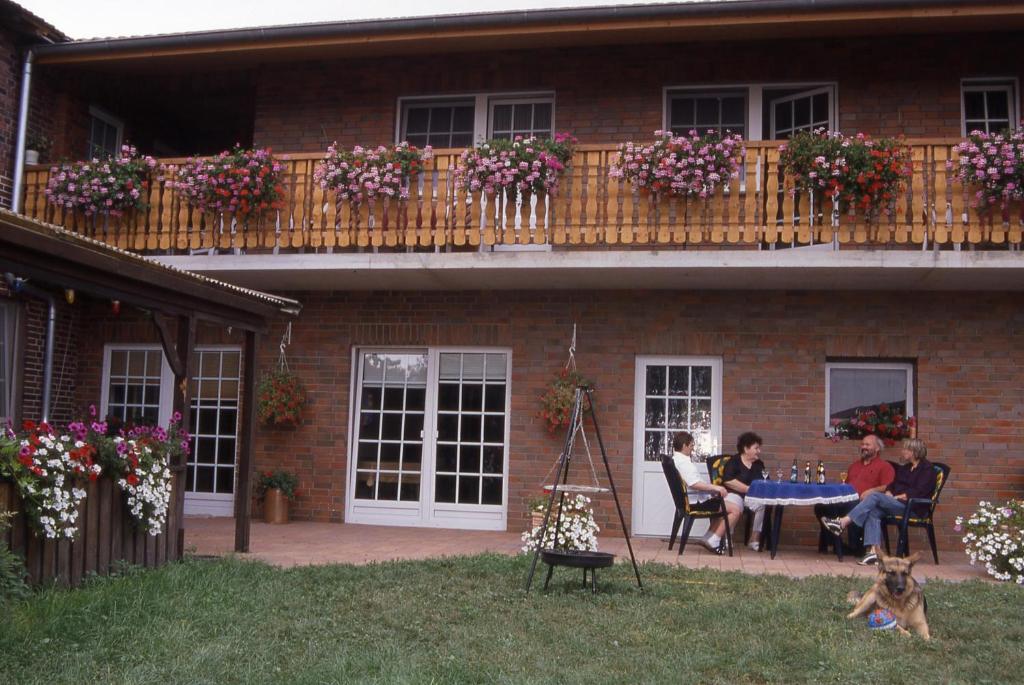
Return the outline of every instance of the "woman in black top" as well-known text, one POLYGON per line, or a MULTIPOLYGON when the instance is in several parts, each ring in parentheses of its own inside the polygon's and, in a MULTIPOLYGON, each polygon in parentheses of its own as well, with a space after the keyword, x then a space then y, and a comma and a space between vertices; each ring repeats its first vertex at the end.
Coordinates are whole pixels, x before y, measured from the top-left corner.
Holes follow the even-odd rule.
MULTIPOLYGON (((741 509, 745 506, 745 496, 752 481, 762 478, 764 467, 760 457, 762 438, 754 432, 744 432, 737 440, 737 454, 727 462, 723 470, 723 484, 729 491, 725 501, 741 509)), ((755 551, 760 549, 761 536, 764 513, 764 504, 747 507, 754 513, 753 526, 753 539, 749 545, 755 551)))

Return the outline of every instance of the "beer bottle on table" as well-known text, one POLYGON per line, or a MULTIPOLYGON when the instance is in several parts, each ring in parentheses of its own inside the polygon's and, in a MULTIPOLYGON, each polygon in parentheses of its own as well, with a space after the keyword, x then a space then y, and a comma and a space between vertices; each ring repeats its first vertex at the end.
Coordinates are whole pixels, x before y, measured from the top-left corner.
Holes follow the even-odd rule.
POLYGON ((798 483, 798 465, 797 460, 798 459, 794 458, 792 463, 790 475, 790 479, 789 479, 791 483, 798 483))
POLYGON ((811 462, 807 461, 805 466, 804 473, 804 484, 810 484, 811 480, 810 481, 810 476, 811 462))
POLYGON ((818 484, 825 484, 825 470, 824 465, 822 460, 819 460, 817 467, 817 480, 818 484))

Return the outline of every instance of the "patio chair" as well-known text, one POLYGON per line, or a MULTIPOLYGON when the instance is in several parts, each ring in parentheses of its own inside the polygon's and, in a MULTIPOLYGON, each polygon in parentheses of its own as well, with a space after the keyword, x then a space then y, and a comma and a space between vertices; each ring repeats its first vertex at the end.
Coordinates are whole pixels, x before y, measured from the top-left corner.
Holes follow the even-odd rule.
POLYGON ((934 513, 942 490, 949 476, 950 468, 947 464, 932 461, 932 466, 936 472, 936 486, 930 498, 912 498, 907 501, 903 514, 888 516, 882 521, 882 531, 886 552, 890 553, 890 546, 888 532, 888 525, 895 525, 899 527, 899 533, 896 549, 896 556, 906 556, 910 553, 909 542, 909 527, 922 527, 926 529, 935 564, 939 564, 933 521, 934 513), (927 515, 913 515, 912 508, 916 505, 928 505, 927 515))
MULTIPOLYGON (((716 485, 722 485, 723 481, 724 467, 734 455, 728 454, 721 454, 709 458, 707 462, 710 482, 716 485)), ((744 507, 743 513, 744 517, 744 544, 749 543, 751 534, 754 514, 749 508, 744 507)))
MULTIPOLYGON (((724 500, 719 497, 712 498, 720 504, 717 511, 695 511, 691 510, 686 484, 681 477, 671 456, 663 455, 661 459, 663 469, 675 507, 675 511, 669 543, 670 551, 681 523, 683 528, 680 534, 678 554, 682 555, 694 522, 698 519, 704 519, 710 521, 720 518, 728 518, 724 500)), ((733 547, 731 535, 728 524, 726 527, 726 546, 729 556, 733 556, 733 547)))

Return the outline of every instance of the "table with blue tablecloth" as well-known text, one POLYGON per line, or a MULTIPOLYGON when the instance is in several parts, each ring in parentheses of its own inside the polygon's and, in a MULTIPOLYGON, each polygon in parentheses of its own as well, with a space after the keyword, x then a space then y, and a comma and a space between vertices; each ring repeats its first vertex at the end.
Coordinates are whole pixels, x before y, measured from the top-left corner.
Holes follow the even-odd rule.
POLYGON ((745 499, 746 506, 762 504, 769 508, 765 518, 767 541, 772 560, 776 555, 783 511, 786 506, 812 506, 818 504, 832 504, 858 501, 859 497, 855 489, 850 484, 840 483, 811 484, 759 480, 752 482, 745 499))

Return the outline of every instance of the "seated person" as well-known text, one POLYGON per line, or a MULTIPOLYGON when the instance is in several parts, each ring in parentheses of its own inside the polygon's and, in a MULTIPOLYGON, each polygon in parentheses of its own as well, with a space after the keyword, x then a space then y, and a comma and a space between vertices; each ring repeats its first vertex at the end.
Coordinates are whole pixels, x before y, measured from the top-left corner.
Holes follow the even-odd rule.
MULTIPOLYGON (((883 443, 879 437, 872 434, 863 437, 860 444, 860 458, 848 467, 848 482, 857 492, 861 500, 874 492, 884 492, 895 476, 895 471, 889 462, 881 458, 883 443)), ((824 528, 823 519, 841 517, 853 509, 856 503, 850 502, 832 504, 818 504, 814 506, 815 516, 824 528)))
MULTIPOLYGON (((916 439, 906 439, 902 445, 902 456, 907 461, 896 469, 894 482, 883 492, 873 492, 860 502, 846 515, 840 518, 826 518, 823 523, 832 532, 838 535, 853 522, 864 528, 864 541, 871 549, 858 563, 862 565, 873 564, 877 562, 881 537, 881 526, 886 516, 903 514, 908 498, 930 498, 936 486, 936 473, 931 463, 926 459, 927 449, 923 441, 916 439)), ((928 505, 922 505, 911 514, 927 515, 928 505)))
MULTIPOLYGON (((762 438, 754 432, 744 432, 737 440, 737 455, 728 461, 723 470, 723 484, 730 491, 726 498, 727 504, 731 503, 741 514, 745 504, 745 496, 751 483, 755 480, 762 479, 764 467, 760 457, 762 438)), ((754 514, 753 526, 754 538, 748 545, 755 551, 759 550, 765 509, 763 503, 749 507, 754 514)), ((739 514, 734 518, 730 517, 730 525, 734 526, 739 514)))
MULTIPOLYGON (((693 436, 689 432, 683 431, 675 434, 673 441, 673 461, 689 492, 698 492, 698 502, 689 504, 692 511, 717 511, 719 506, 711 497, 723 498, 728 494, 725 487, 712 484, 700 478, 699 469, 691 460, 694 444, 693 436)), ((705 547, 716 554, 724 554, 726 550, 722 538, 725 533, 725 518, 714 519, 707 535, 700 541, 705 547)), ((738 518, 740 511, 727 503, 728 518, 738 518)))

